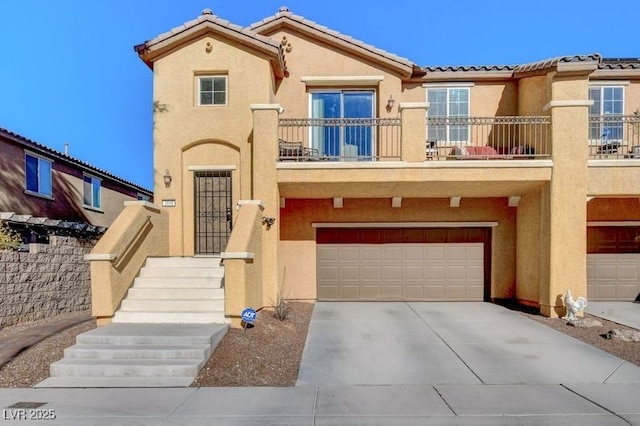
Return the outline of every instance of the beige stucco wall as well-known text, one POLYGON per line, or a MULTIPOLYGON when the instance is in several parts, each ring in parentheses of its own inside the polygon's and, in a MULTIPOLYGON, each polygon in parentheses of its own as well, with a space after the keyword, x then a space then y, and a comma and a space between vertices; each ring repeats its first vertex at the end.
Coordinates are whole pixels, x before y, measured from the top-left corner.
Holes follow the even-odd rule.
POLYGON ((516 82, 476 82, 470 89, 470 116, 477 117, 511 116, 517 115, 518 101, 518 88, 516 82))
POLYGON ((518 94, 517 115, 531 116, 546 115, 543 111, 543 107, 549 102, 550 98, 548 87, 547 77, 543 75, 544 76, 535 76, 522 78, 518 80, 518 94))
POLYGON ((108 323, 115 312, 131 284, 148 256, 168 256, 169 233, 167 211, 149 203, 141 202, 132 202, 123 211, 109 229, 101 238, 87 258, 91 261, 91 290, 93 315, 97 317, 100 323, 108 323))
POLYGON ((515 298, 521 302, 537 306, 539 299, 541 274, 540 276, 542 242, 543 236, 542 218, 543 212, 541 190, 523 195, 517 207, 517 251, 516 258, 517 272, 516 276, 517 282, 515 298))
POLYGON ((379 65, 369 61, 355 58, 350 54, 312 39, 297 32, 281 30, 268 36, 274 40, 280 41, 284 35, 291 45, 291 51, 285 54, 289 76, 282 81, 276 92, 275 102, 281 104, 285 109, 282 118, 302 118, 309 117, 309 91, 322 88, 320 87, 307 87, 305 83, 301 81, 301 77, 340 76, 382 76, 383 80, 378 85, 360 86, 354 83, 341 85, 342 89, 371 89, 376 90, 375 108, 377 117, 394 117, 398 115, 398 107, 400 102, 424 102, 424 89, 417 85, 406 86, 403 90, 399 76, 384 69, 379 65), (391 111, 387 111, 386 107, 389 96, 393 96, 396 104, 391 111))
POLYGON ((155 113, 154 144, 154 166, 155 200, 160 205, 163 199, 175 199, 177 206, 170 209, 171 255, 193 255, 193 173, 188 166, 213 166, 220 165, 235 166, 236 170, 232 173, 233 185, 233 201, 251 198, 251 147, 253 123, 253 116, 249 105, 253 103, 269 103, 273 96, 273 80, 269 59, 257 52, 218 36, 207 36, 192 42, 166 56, 159 59, 154 63, 154 101, 164 106, 167 111, 155 113), (197 75, 219 75, 227 75, 227 106, 197 106, 197 75), (165 188, 162 177, 168 169, 173 179, 170 188, 165 188), (207 53, 207 42, 211 45, 211 53, 207 53))
POLYGON ((549 191, 549 272, 548 283, 541 284, 540 304, 541 310, 545 315, 558 316, 564 315, 563 298, 569 288, 577 296, 586 295, 586 232, 587 160, 587 135, 588 109, 586 103, 588 99, 588 76, 571 74, 567 75, 551 73, 548 80, 551 86, 552 102, 562 102, 551 107, 552 150, 554 165, 554 172, 549 191))

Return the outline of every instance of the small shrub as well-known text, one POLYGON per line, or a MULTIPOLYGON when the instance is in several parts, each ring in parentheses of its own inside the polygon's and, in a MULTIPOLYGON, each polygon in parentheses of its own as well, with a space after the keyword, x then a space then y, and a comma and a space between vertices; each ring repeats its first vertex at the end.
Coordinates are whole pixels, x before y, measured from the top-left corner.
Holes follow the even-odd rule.
POLYGON ((280 321, 284 321, 290 314, 292 309, 284 299, 280 293, 274 306, 273 316, 280 321))
POLYGON ((22 241, 20 235, 14 231, 9 228, 4 222, 0 221, 0 252, 17 251, 21 247, 22 241))

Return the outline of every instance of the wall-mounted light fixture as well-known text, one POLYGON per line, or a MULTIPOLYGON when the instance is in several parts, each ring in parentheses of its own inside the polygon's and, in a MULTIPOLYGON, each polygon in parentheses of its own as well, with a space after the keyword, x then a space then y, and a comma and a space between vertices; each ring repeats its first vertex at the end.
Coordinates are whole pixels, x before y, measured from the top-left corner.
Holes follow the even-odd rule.
POLYGON ((166 169, 165 173, 163 176, 163 180, 166 188, 169 188, 171 184, 172 180, 172 177, 168 169, 166 169))
POLYGON ((387 111, 389 111, 394 107, 395 101, 392 96, 391 94, 388 100, 386 107, 387 111))
POLYGON ((275 222, 275 218, 271 217, 262 217, 262 224, 265 225, 266 225, 266 228, 268 231, 275 222))

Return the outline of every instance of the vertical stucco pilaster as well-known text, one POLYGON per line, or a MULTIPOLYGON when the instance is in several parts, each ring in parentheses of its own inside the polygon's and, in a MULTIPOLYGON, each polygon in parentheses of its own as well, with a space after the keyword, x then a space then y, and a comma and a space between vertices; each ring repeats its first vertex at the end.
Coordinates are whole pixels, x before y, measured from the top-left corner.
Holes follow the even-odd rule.
POLYGON ((551 113, 551 125, 553 172, 548 194, 548 220, 542 246, 548 245, 548 274, 542 275, 540 291, 540 309, 542 314, 553 317, 564 315, 563 296, 569 288, 575 296, 586 296, 586 213, 588 138, 588 75, 593 69, 588 68, 579 72, 575 69, 565 73, 557 71, 549 75, 551 101, 544 107, 551 113))
POLYGON ((278 153, 278 115, 282 108, 279 104, 252 104, 251 109, 253 113, 253 124, 252 187, 253 191, 252 198, 262 200, 264 206, 263 217, 275 218, 275 222, 268 227, 263 224, 263 260, 262 283, 264 305, 271 305, 276 299, 278 288, 278 244, 280 231, 279 226, 279 194, 277 182, 276 165, 278 153))
POLYGON ((401 116, 401 124, 402 128, 401 137, 401 157, 403 162, 424 162, 426 153, 426 113, 429 107, 429 103, 414 103, 401 103, 399 109, 401 116))

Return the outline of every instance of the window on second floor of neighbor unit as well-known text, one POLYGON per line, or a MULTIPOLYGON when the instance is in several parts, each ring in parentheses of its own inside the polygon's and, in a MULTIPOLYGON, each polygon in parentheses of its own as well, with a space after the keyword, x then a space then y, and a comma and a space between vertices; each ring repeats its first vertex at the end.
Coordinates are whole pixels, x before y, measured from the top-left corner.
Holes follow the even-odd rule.
POLYGON ((589 110, 590 120, 589 136, 590 140, 607 143, 606 141, 621 141, 623 138, 623 124, 622 117, 624 113, 624 86, 591 86, 589 89, 589 100, 594 101, 589 110))
POLYGON ((202 106, 211 105, 227 105, 227 76, 200 76, 198 79, 198 105, 202 106))
POLYGON ((85 175, 83 179, 83 202, 84 206, 93 208, 97 209, 101 209, 101 180, 90 176, 85 175))
POLYGON ((444 118, 441 123, 439 119, 435 124, 430 124, 427 130, 428 134, 427 136, 428 140, 434 140, 450 142, 467 142, 469 138, 469 124, 465 121, 457 122, 453 119, 450 123, 447 119, 464 118, 469 117, 470 106, 469 105, 469 87, 438 87, 436 88, 427 88, 427 102, 429 103, 428 116, 431 118, 444 118))
POLYGON ((29 154, 25 154, 25 164, 26 186, 26 190, 34 194, 43 195, 48 197, 52 197, 52 162, 48 160, 29 154))

